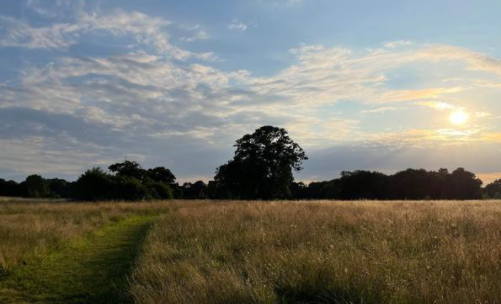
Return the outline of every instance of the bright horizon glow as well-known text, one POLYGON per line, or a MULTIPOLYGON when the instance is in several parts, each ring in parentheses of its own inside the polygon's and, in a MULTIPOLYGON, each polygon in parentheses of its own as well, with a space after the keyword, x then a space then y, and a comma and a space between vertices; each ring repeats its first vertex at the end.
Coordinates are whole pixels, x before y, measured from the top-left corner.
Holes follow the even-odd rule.
POLYGON ((452 112, 449 117, 449 120, 452 124, 457 125, 462 125, 466 123, 469 119, 469 115, 464 111, 462 110, 459 110, 452 112))

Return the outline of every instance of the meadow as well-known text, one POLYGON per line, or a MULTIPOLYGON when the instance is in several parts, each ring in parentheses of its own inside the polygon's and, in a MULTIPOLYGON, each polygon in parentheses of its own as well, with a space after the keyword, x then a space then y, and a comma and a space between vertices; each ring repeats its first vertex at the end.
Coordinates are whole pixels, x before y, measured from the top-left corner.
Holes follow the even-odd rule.
POLYGON ((396 201, 392 202, 372 201, 253 202, 219 201, 193 201, 118 203, 11 202, 4 201, 0 203, 0 254, 3 273, 0 277, 0 302, 11 303, 213 303, 501 303, 501 201, 396 201), (63 283, 69 279, 82 285, 70 288, 63 283), (102 283, 110 280, 120 283, 108 285, 102 283), (51 273, 49 281, 41 279, 51 273))

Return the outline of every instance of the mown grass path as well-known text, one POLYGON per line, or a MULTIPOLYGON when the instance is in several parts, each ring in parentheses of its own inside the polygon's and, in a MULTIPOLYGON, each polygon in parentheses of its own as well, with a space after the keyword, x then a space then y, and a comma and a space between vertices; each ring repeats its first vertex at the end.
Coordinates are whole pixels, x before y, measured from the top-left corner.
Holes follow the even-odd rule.
POLYGON ((66 303, 70 304, 83 303, 127 303, 131 301, 126 293, 127 287, 127 277, 138 254, 145 236, 150 226, 156 217, 152 216, 134 216, 99 231, 95 234, 72 244, 65 249, 52 253, 40 260, 30 262, 26 265, 20 266, 0 279, 0 303, 66 303))

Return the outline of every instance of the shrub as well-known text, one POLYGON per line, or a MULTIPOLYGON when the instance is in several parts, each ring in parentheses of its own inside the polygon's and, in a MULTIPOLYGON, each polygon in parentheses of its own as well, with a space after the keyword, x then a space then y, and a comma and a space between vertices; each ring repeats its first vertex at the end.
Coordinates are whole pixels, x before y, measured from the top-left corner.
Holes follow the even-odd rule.
POLYGON ((173 199, 173 192, 171 188, 171 187, 164 183, 158 182, 153 182, 148 185, 148 187, 152 197, 158 199, 163 199, 168 200, 173 199))

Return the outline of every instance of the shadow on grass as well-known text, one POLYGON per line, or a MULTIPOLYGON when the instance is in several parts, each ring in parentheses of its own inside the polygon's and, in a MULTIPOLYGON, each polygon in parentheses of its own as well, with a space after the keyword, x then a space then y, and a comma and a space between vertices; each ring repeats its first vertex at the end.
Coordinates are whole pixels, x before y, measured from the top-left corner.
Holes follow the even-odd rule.
POLYGON ((140 250, 142 243, 154 217, 141 217, 132 217, 106 228, 91 236, 60 251, 50 254, 42 259, 17 268, 7 274, 0 282, 0 303, 93 303, 97 304, 106 303, 131 303, 132 301, 126 292, 127 288, 127 275, 131 272, 133 264, 140 250))

